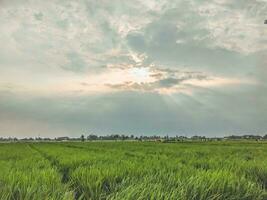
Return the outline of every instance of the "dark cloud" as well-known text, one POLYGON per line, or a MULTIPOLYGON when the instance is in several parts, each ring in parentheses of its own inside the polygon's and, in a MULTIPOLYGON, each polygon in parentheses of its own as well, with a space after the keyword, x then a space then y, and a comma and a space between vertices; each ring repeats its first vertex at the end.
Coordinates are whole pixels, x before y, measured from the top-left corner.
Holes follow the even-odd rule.
MULTIPOLYGON (((261 59, 258 53, 252 53, 248 55, 243 55, 243 52, 238 52, 218 46, 218 47, 212 45, 217 42, 221 38, 215 38, 207 28, 206 26, 207 20, 205 16, 200 16, 198 12, 189 4, 184 3, 178 8, 168 10, 156 20, 151 23, 142 30, 142 33, 130 33, 127 38, 128 39, 128 43, 132 48, 141 53, 146 52, 149 61, 161 65, 171 67, 180 66, 184 66, 189 69, 194 70, 208 71, 219 74, 226 75, 237 73, 242 74, 254 71, 254 67, 261 59), (183 41, 180 43, 175 41, 183 41)), ((231 46, 242 45, 242 42, 238 43, 240 41, 235 38, 236 43, 231 46)), ((224 26, 228 26, 228 24, 219 24, 223 22, 217 22, 219 27, 224 28, 224 26)), ((251 38, 243 38, 244 42, 248 42, 251 38)), ((220 8, 214 7, 215 11, 220 8)))
MULTIPOLYGON (((153 72, 150 76, 155 78, 155 81, 151 82, 144 82, 138 83, 130 81, 118 84, 106 84, 106 86, 110 87, 110 88, 119 90, 138 91, 138 90, 145 91, 154 92, 161 89, 171 88, 177 86, 183 86, 185 81, 196 80, 202 81, 205 80, 209 80, 213 79, 207 75, 204 74, 199 72, 192 72, 186 71, 184 72, 180 70, 170 69, 162 69, 156 68, 154 67, 152 71, 153 72)), ((179 87, 175 89, 179 90, 179 87)))
POLYGON ((34 14, 35 19, 41 21, 42 21, 43 17, 43 13, 39 12, 39 13, 34 14))
POLYGON ((80 55, 75 52, 71 52, 66 55, 66 56, 68 59, 69 63, 67 65, 63 65, 62 68, 68 70, 76 72, 83 72, 86 68, 87 66, 85 62, 80 55))
POLYGON ((180 78, 182 79, 172 78, 165 78, 167 79, 162 79, 158 81, 158 84, 163 87, 165 88, 166 87, 171 87, 178 84, 186 79, 180 78))

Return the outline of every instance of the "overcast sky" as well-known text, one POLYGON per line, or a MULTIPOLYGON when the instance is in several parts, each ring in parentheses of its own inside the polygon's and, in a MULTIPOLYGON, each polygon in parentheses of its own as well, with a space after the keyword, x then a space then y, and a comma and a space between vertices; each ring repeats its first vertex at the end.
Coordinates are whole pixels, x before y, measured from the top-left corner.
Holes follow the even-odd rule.
POLYGON ((234 134, 267 134, 267 25, 263 23, 267 16, 267 0, 132 0, 55 0, 51 1, 37 0, 0 0, 0 136, 34 137, 38 135, 42 137, 69 136, 78 136, 82 134, 103 134, 170 135, 193 135, 220 136, 234 134))

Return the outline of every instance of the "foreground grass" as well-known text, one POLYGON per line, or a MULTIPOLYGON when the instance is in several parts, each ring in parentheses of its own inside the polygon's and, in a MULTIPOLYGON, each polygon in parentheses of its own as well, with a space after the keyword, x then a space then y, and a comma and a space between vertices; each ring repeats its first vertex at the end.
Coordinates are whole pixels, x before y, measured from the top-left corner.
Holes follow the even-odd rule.
POLYGON ((230 142, 224 143, 220 142, 214 143, 182 143, 168 144, 148 142, 92 142, 84 143, 75 142, 71 143, 40 143, 0 144, 0 199, 98 199, 119 199, 123 200, 150 199, 213 200, 238 199, 248 200, 267 199, 266 189, 267 185, 267 144, 261 143, 234 143, 230 142))

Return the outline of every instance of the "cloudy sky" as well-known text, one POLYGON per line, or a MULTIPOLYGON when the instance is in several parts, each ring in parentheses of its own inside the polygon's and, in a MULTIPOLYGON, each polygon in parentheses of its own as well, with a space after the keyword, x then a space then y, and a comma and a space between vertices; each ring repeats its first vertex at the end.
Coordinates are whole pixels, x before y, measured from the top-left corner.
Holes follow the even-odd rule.
POLYGON ((263 24, 267 16, 267 0, 132 0, 55 0, 51 1, 35 0, 0 0, 0 137, 8 136, 27 137, 32 136, 51 137, 67 135, 76 136, 93 133, 97 134, 176 135, 197 135, 218 136, 236 134, 267 134, 267 24, 263 24))

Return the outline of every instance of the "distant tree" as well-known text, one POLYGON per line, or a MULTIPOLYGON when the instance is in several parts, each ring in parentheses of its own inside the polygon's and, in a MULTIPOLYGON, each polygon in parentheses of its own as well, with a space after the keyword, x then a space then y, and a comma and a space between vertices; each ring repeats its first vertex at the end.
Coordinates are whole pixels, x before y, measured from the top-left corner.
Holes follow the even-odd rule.
POLYGON ((81 135, 81 141, 84 142, 85 140, 85 139, 84 135, 81 135))
POLYGON ((99 138, 97 137, 99 136, 95 135, 92 134, 88 136, 87 139, 90 140, 97 140, 99 138))
POLYGON ((130 138, 126 135, 121 135, 120 138, 122 140, 126 140, 130 138))

